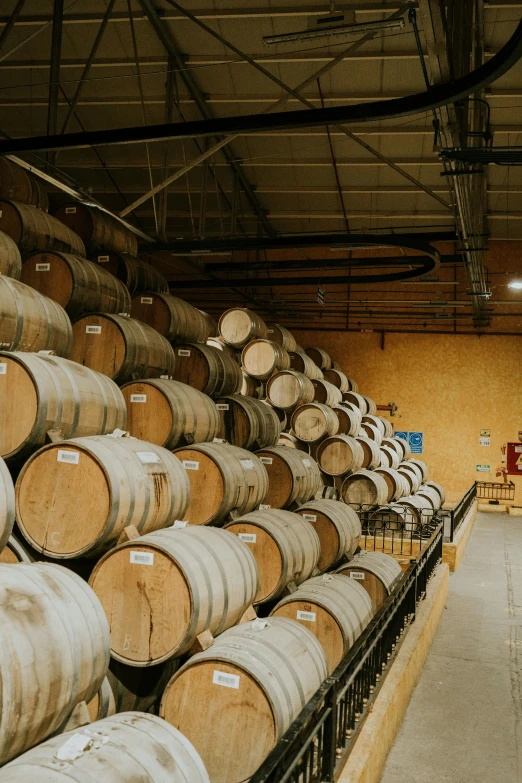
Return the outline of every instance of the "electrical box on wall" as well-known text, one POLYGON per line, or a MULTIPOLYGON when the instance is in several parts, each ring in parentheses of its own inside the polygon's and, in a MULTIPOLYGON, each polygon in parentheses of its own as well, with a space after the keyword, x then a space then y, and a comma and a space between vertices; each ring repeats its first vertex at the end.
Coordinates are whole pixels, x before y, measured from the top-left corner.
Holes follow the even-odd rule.
POLYGON ((513 475, 522 475, 522 442, 511 442, 507 444, 507 461, 506 465, 508 474, 513 475))

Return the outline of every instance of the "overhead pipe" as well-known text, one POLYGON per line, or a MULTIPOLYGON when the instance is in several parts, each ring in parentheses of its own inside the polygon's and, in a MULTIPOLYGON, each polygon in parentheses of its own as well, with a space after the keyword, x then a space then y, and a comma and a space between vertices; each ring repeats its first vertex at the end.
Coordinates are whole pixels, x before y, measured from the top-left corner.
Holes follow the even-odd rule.
MULTIPOLYGON (((294 270, 317 269, 321 268, 325 271, 334 270, 340 268, 371 267, 383 267, 389 264, 393 265, 404 264, 411 260, 418 262, 420 258, 413 256, 386 256, 388 257, 365 258, 345 258, 339 259, 333 258, 276 260, 256 261, 220 262, 205 264, 204 268, 205 272, 214 272, 259 271, 270 270, 275 272, 294 270)), ((440 263, 462 263, 462 258, 459 254, 440 255, 440 263)))

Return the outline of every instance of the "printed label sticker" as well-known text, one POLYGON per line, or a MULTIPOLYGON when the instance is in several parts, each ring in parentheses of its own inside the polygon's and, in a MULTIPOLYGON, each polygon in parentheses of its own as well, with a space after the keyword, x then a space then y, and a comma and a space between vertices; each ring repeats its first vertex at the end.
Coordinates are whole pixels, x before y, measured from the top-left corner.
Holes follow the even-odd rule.
POLYGON ((303 518, 308 521, 313 522, 317 521, 317 516, 314 514, 308 514, 304 513, 303 515, 302 513, 303 518))
POLYGON ((131 394, 130 399, 131 403, 145 403, 147 399, 147 395, 145 394, 131 394))
POLYGON ((35 270, 38 271, 50 271, 50 263, 36 263, 35 266, 35 270))
POLYGON ((79 462, 80 453, 75 451, 70 451, 58 449, 57 461, 76 465, 80 463, 79 462))
POLYGON ((239 539, 246 543, 256 543, 256 534, 244 533, 239 533, 238 535, 239 539))
POLYGON ((151 297, 141 297, 141 303, 146 304, 152 304, 153 302, 153 298, 151 297))
POLYGON ((315 623, 316 621, 316 613, 297 610, 297 619, 315 623))
POLYGON ((143 464, 156 463, 160 463, 161 461, 159 455, 154 452, 137 452, 138 457, 143 464))
POLYGON ((76 211, 76 207, 66 207, 65 209, 65 213, 68 214, 75 214, 77 210, 76 211))
POLYGON ((199 463, 200 462, 196 461, 183 460, 182 463, 183 467, 187 470, 199 470, 199 463))
POLYGON ((229 409, 229 404, 223 403, 217 403, 216 406, 217 409, 223 411, 228 411, 229 409))
POLYGON ((240 680, 240 676, 222 672, 214 669, 213 676, 213 683, 218 685, 235 689, 239 689, 240 680))
POLYGON ((269 465, 273 464, 273 458, 269 457, 265 457, 261 456, 260 459, 263 464, 269 464, 269 465))
POLYGON ((365 573, 363 572, 351 572, 350 574, 350 578, 353 579, 360 580, 364 580, 365 578, 365 573))
POLYGON ((101 326, 91 325, 87 325, 86 328, 86 333, 89 334, 101 334, 102 329, 101 326))
POLYGON ((5 375, 6 373, 7 368, 7 364, 5 363, 0 363, 0 375, 5 375))
POLYGON ((247 459, 245 460, 240 460, 241 465, 246 469, 254 469, 254 465, 252 461, 253 460, 247 459))
POLYGON ((178 356, 181 356, 188 357, 191 355, 191 351, 187 349, 178 349, 178 356))
POLYGON ((137 551, 130 551, 130 563, 151 566, 154 564, 154 553, 150 553, 137 551))

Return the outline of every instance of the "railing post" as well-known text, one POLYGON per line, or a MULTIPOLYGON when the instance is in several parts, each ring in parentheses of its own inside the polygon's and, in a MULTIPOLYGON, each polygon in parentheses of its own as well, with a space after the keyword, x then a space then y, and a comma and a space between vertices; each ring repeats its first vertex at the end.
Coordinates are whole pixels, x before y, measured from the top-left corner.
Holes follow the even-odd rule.
POLYGON ((336 753, 337 749, 337 701, 338 683, 335 683, 329 690, 326 698, 330 712, 324 723, 323 748, 321 771, 321 783, 333 783, 337 757, 336 753))

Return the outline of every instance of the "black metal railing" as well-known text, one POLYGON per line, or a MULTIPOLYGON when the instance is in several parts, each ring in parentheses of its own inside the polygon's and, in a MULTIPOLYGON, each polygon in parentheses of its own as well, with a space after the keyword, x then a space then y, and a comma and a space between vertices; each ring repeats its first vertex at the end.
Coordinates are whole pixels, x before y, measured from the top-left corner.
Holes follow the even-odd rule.
POLYGON ((251 779, 251 783, 331 783, 343 767, 361 727, 379 690, 406 631, 415 618, 417 603, 425 597, 427 585, 435 568, 442 558, 443 525, 441 521, 403 576, 400 582, 363 633, 335 670, 325 681, 251 779))
POLYGON ((431 536, 441 521, 440 511, 435 511, 431 505, 426 500, 426 505, 416 508, 401 505, 401 499, 382 507, 377 507, 364 504, 350 504, 356 511, 361 522, 362 533, 360 541, 361 549, 386 552, 396 556, 413 557, 418 554, 425 543, 431 536))
POLYGON ((456 533, 471 507, 477 496, 477 482, 475 482, 464 495, 453 509, 443 509, 440 513, 444 520, 444 536, 446 540, 453 542, 456 533))
POLYGON ((511 481, 503 483, 497 482, 492 482, 480 481, 475 484, 477 492, 477 497, 481 499, 496 500, 507 500, 511 501, 514 500, 515 492, 515 484, 511 481))

